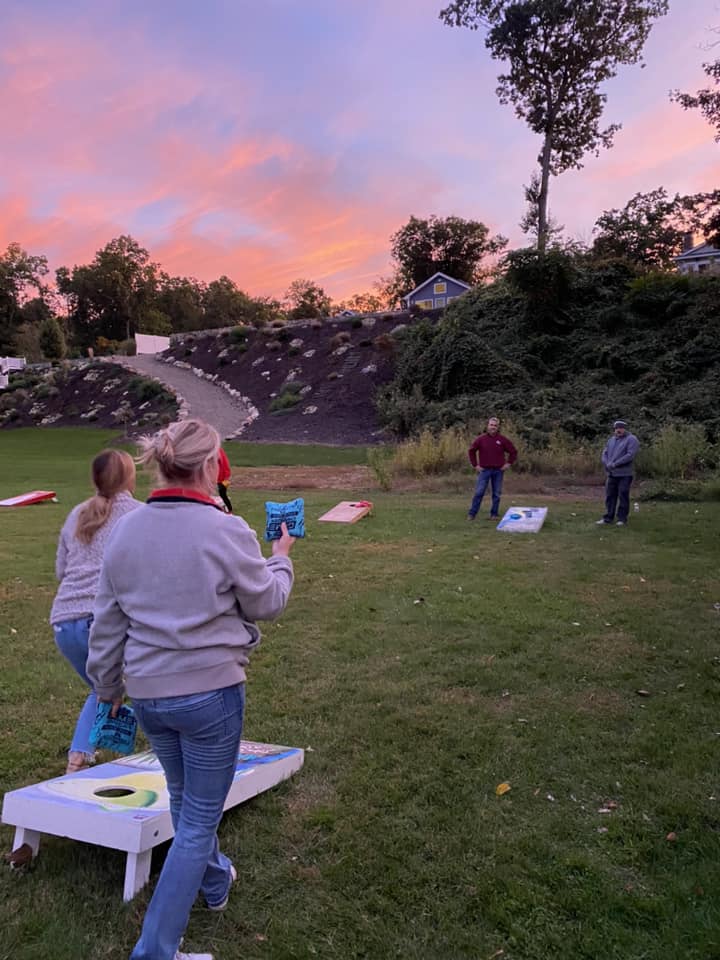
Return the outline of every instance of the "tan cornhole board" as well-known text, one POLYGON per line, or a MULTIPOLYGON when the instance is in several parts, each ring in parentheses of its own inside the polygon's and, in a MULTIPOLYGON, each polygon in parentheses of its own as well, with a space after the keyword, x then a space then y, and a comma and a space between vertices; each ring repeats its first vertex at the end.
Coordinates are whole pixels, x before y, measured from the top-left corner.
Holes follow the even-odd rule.
POLYGON ((367 501, 362 501, 362 505, 354 501, 341 501, 329 511, 319 517, 319 521, 346 523, 354 523, 371 512, 372 508, 372 504, 367 501))

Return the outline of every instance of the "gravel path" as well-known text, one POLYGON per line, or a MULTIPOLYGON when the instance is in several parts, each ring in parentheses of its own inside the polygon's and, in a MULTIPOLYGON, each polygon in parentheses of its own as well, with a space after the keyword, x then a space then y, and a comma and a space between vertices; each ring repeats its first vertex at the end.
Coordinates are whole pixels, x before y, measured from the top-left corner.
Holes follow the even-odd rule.
POLYGON ((245 405, 214 384, 198 377, 190 371, 156 360, 153 356, 141 355, 142 356, 115 358, 116 360, 144 375, 158 380, 168 387, 186 402, 189 415, 199 417, 215 427, 223 439, 229 438, 239 429, 249 412, 245 405))

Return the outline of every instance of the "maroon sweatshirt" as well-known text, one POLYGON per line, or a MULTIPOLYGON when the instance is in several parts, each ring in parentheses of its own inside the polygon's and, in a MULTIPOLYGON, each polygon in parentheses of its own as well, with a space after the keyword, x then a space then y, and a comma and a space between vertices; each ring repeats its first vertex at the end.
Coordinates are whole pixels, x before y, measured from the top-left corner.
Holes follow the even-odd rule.
POLYGON ((517 458, 517 453, 516 449, 509 439, 498 433, 493 436, 486 432, 478 436, 472 444, 468 451, 469 459, 473 467, 492 468, 497 469, 502 467, 506 462, 506 452, 508 456, 507 463, 514 464, 517 458))

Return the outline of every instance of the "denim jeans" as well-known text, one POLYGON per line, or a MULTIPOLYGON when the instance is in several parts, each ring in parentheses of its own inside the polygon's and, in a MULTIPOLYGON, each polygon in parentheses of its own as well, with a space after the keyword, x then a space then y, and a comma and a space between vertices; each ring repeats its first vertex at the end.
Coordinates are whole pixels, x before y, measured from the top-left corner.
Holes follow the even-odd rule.
POLYGON ((469 511, 469 516, 475 517, 480 508, 482 500, 489 484, 491 483, 492 493, 491 516, 495 517, 498 516, 500 500, 502 490, 504 471, 499 468, 483 468, 477 475, 477 479, 476 488, 469 511))
POLYGON ((209 905, 219 905, 227 895, 232 881, 230 860, 220 852, 216 831, 222 815, 224 802, 233 780, 242 728, 245 696, 244 683, 205 693, 156 699, 133 699, 137 720, 148 738, 165 772, 170 799, 170 808, 175 834, 145 916, 141 935, 131 955, 131 960, 173 960, 185 930, 192 905, 200 891, 209 905))
POLYGON ((91 691, 88 695, 78 717, 69 751, 81 752, 90 756, 94 755, 95 749, 88 741, 97 712, 97 699, 86 673, 86 667, 88 655, 88 639, 93 617, 86 617, 81 619, 61 622, 53 626, 55 641, 60 651, 91 691))
POLYGON ((616 477, 608 476, 606 483, 606 511, 603 519, 607 522, 611 522, 614 518, 617 504, 617 515, 618 521, 627 522, 629 513, 629 493, 633 478, 632 476, 620 476, 616 477))

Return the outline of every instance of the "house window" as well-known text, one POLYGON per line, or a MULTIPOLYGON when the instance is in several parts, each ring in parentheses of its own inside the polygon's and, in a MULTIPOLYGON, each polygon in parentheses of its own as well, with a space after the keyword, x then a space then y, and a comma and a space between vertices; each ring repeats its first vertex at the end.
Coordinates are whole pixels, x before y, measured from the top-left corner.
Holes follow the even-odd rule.
POLYGON ((700 263, 697 268, 699 273, 705 272, 708 268, 708 264, 706 263, 700 263))
POLYGON ((434 294, 445 294, 447 291, 447 284, 444 282, 439 282, 434 284, 434 294))
POLYGON ((446 303, 446 298, 444 297, 436 297, 435 300, 435 307, 437 308, 441 307, 445 307, 446 303))
POLYGON ((417 306, 424 310, 429 310, 433 308, 433 299, 427 299, 425 300, 419 300, 415 302, 417 306))

